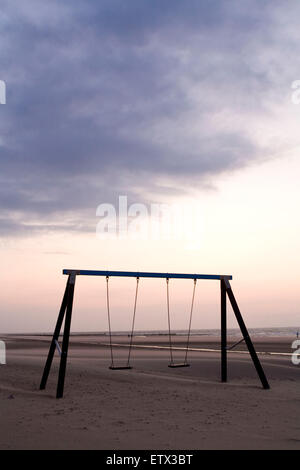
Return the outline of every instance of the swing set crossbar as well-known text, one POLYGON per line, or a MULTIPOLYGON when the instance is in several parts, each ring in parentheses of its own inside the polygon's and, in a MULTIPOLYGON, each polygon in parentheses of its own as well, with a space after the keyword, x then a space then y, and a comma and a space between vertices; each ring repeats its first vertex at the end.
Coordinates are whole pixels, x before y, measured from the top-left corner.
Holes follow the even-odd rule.
POLYGON ((196 279, 219 280, 232 280, 232 275, 221 275, 199 274, 170 273, 139 272, 123 271, 114 271, 106 270, 108 271, 98 270, 84 270, 68 269, 64 269, 63 272, 64 275, 73 275, 71 274, 80 275, 95 276, 118 277, 135 277, 154 278, 177 279, 196 279))

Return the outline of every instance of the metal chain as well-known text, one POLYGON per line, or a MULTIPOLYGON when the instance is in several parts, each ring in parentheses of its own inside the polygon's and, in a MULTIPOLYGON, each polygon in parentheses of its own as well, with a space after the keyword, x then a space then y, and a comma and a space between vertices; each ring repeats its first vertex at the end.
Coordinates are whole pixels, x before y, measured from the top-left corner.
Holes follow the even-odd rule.
POLYGON ((173 364, 172 344, 171 335, 171 330, 170 317, 170 313, 169 294, 169 278, 166 278, 167 292, 167 303, 168 321, 169 340, 170 354, 170 363, 173 364))
POLYGON ((109 333, 110 344, 111 358, 111 366, 114 366, 113 354, 112 341, 111 325, 110 318, 110 312, 109 293, 109 276, 106 276, 106 290, 107 308, 108 319, 109 333))
POLYGON ((194 279, 194 285, 192 298, 190 314, 189 324, 187 342, 185 356, 184 362, 186 365, 187 361, 187 357, 189 345, 190 339, 191 326, 192 322, 192 317, 194 305, 195 292, 196 288, 197 279, 194 279))
POLYGON ((138 291, 139 281, 139 277, 137 277, 136 291, 135 294, 134 308, 132 324, 131 335, 129 348, 128 355, 127 366, 129 366, 131 352, 133 340, 134 327, 135 323, 136 310, 137 302, 138 291))

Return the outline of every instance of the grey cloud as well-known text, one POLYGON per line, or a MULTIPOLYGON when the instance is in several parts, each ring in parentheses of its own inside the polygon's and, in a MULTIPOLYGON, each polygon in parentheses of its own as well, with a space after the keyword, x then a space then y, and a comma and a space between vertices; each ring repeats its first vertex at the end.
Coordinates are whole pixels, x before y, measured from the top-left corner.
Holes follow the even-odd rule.
MULTIPOLYGON (((215 117, 228 110, 238 117, 246 112, 267 117, 270 98, 269 89, 281 87, 283 77, 274 77, 272 71, 282 58, 280 33, 277 29, 278 20, 274 12, 281 8, 277 0, 270 6, 261 2, 209 2, 171 0, 166 2, 133 0, 128 3, 120 0, 49 2, 27 1, 25 6, 16 0, 5 1, 0 19, 4 32, 0 55, 7 87, 7 105, 0 108, 0 165, 0 207, 4 218, 0 222, 3 235, 54 229, 89 230, 97 205, 103 201, 112 202, 122 193, 132 198, 146 198, 144 193, 166 191, 160 184, 164 177, 173 183, 170 192, 181 191, 207 183, 206 179, 226 171, 231 171, 266 157, 270 149, 264 149, 247 128, 237 130, 234 122, 219 122, 215 117), (271 46, 274 68, 263 66, 271 46), (33 218, 41 222, 26 226, 26 220, 33 218), (57 222, 63 218, 70 221, 65 225, 57 222)), ((286 44, 293 44, 294 38, 292 34, 282 33, 286 44)))

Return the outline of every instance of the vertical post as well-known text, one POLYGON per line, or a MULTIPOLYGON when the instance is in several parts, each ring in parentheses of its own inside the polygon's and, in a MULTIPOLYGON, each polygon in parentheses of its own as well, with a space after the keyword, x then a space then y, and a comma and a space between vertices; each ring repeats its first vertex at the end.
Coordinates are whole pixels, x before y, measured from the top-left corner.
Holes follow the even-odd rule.
POLYGON ((222 278, 220 282, 221 292, 221 382, 227 382, 227 321, 226 290, 225 282, 222 278))
POLYGON ((244 322, 240 311, 230 285, 229 281, 225 278, 225 283, 226 291, 230 301, 238 323, 242 333, 250 354, 255 367, 264 389, 269 389, 270 387, 256 352, 244 322))
POLYGON ((67 304, 68 292, 69 287, 70 275, 67 281, 63 298, 58 317, 54 332, 50 346, 43 374, 40 385, 40 390, 45 390, 47 382, 52 363, 55 351, 56 346, 56 342, 58 339, 60 332, 67 304))
POLYGON ((58 381, 56 398, 62 398, 63 396, 64 385, 67 360, 69 341, 71 322, 73 303, 74 292, 76 276, 76 272, 71 272, 69 279, 69 285, 67 303, 67 307, 65 319, 64 332, 63 337, 62 350, 60 364, 58 381))

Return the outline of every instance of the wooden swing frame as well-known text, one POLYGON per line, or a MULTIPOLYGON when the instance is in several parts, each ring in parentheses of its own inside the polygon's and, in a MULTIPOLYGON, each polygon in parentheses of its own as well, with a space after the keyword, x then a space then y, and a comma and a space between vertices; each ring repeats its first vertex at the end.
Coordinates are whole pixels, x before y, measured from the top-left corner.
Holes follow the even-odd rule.
POLYGON ((52 339, 44 369, 40 385, 40 390, 45 390, 54 355, 56 349, 58 349, 60 356, 60 362, 58 378, 56 398, 62 398, 63 396, 68 352, 71 323, 76 276, 81 275, 89 276, 122 277, 180 279, 189 279, 216 280, 220 281, 221 299, 221 382, 227 382, 227 308, 226 301, 228 297, 245 342, 258 375, 264 389, 269 389, 270 387, 252 342, 238 306, 229 281, 233 279, 231 275, 224 275, 191 274, 169 273, 134 272, 122 271, 104 271, 84 270, 64 269, 63 274, 68 276, 67 282, 52 339), (58 345, 58 340, 64 319, 65 317, 63 337, 61 351, 58 345))

